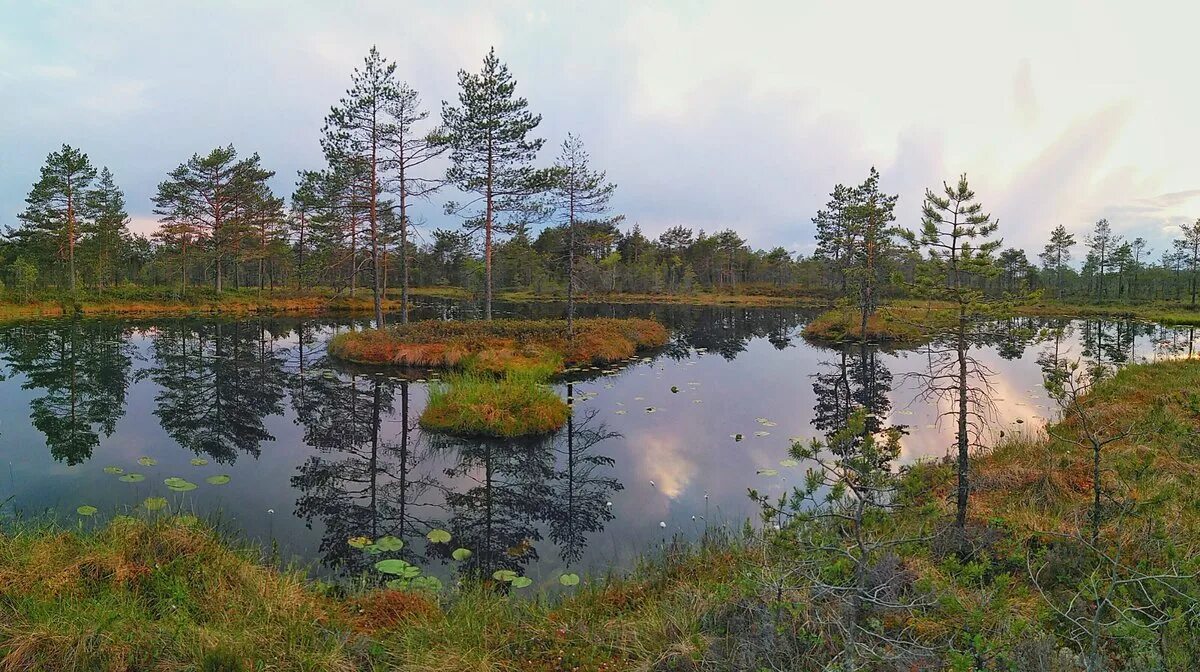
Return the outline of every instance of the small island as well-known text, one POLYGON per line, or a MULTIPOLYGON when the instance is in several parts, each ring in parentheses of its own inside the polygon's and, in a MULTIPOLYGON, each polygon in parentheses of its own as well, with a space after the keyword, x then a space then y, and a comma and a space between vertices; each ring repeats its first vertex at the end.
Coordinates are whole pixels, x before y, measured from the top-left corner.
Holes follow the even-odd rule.
POLYGON ((570 328, 565 320, 532 320, 424 321, 384 328, 342 333, 329 342, 330 355, 350 363, 450 370, 450 374, 432 386, 428 403, 419 420, 426 430, 468 436, 515 437, 550 433, 563 426, 571 409, 546 383, 569 368, 606 364, 631 358, 639 352, 666 345, 669 335, 665 327, 655 320, 638 318, 593 318, 575 320, 570 328))

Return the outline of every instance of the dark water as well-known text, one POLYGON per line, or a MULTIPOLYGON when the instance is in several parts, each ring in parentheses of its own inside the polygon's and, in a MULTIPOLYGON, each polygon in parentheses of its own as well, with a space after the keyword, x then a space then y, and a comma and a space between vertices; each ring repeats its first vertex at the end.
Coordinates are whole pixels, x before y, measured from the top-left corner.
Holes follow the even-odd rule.
MULTIPOLYGON (((922 397, 911 374, 929 368, 926 352, 814 347, 798 335, 810 313, 795 308, 745 309, 662 306, 586 306, 585 313, 609 315, 655 315, 673 329, 673 343, 655 356, 608 370, 585 372, 570 385, 576 410, 568 428, 545 440, 513 442, 469 441, 424 433, 415 426, 428 394, 425 380, 339 366, 326 358, 324 345, 333 333, 366 323, 357 319, 205 319, 41 321, 0 326, 0 499, 7 514, 53 515, 88 527, 135 508, 148 497, 166 497, 170 508, 212 517, 256 542, 329 574, 360 570, 371 559, 346 544, 349 537, 392 535, 406 539, 405 558, 447 578, 458 570, 509 568, 549 584, 563 571, 597 572, 628 567, 636 557, 676 535, 694 536, 710 525, 737 525, 757 515, 746 488, 782 494, 804 471, 786 460, 791 439, 817 437, 835 428, 850 406, 869 404, 889 424, 905 426, 902 461, 942 457, 953 441, 952 423, 937 424, 938 403, 922 397), (424 534, 435 527, 451 531, 453 544, 424 544, 424 534), (199 486, 190 492, 172 492, 162 481, 179 476, 199 486), (444 555, 460 545, 476 552, 468 563, 454 563, 444 555), (142 482, 121 482, 109 466, 145 475, 142 482), (94 518, 77 516, 80 505, 98 507, 94 518), (212 485, 205 478, 228 474, 228 484, 212 485)), ((1029 430, 1056 414, 1042 389, 1038 357, 1050 352, 1116 364, 1190 355, 1198 343, 1194 331, 1126 321, 1019 321, 999 326, 1000 336, 972 351, 993 374, 991 432, 1029 430), (1067 327, 1057 339, 1033 338, 1029 334, 1045 326, 1067 327)), ((421 307, 417 317, 471 317, 467 308, 444 304, 421 307)), ((560 306, 505 306, 512 315, 557 315, 560 306)))

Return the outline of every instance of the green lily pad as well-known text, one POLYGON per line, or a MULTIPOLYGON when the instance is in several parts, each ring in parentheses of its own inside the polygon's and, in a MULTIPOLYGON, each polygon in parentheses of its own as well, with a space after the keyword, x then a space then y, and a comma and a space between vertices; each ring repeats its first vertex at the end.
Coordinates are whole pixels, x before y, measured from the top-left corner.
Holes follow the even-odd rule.
POLYGON ((492 576, 496 580, 504 582, 510 582, 517 578, 517 574, 513 570, 502 569, 494 572, 492 576))
POLYGON ((205 479, 208 484, 215 485, 221 485, 229 483, 231 479, 229 475, 216 475, 208 477, 205 479))
POLYGON ((778 475, 778 470, 769 468, 766 468, 757 470, 758 475, 773 477, 778 475))
POLYGON ((367 537, 358 536, 360 537, 351 537, 347 542, 350 547, 361 550, 371 544, 371 540, 367 537))
POLYGON ((518 576, 513 578, 510 584, 513 588, 519 589, 524 588, 530 586, 534 582, 530 578, 523 576, 518 576))
POLYGON ((797 466, 800 464, 796 459, 787 459, 781 460, 779 464, 784 467, 792 468, 797 466))
POLYGON ((427 535, 428 540, 433 543, 446 543, 450 541, 452 537, 448 531, 441 529, 432 529, 427 535))
POLYGON ((574 586, 579 584, 580 578, 578 574, 570 573, 565 573, 560 576, 559 579, 560 584, 564 586, 574 586))
POLYGON ((392 558, 383 560, 375 563, 375 569, 382 573, 400 576, 406 578, 414 578, 420 575, 421 571, 420 568, 399 559, 392 558))
POLYGON ((154 466, 157 464, 157 460, 153 458, 147 456, 143 456, 137 459, 137 463, 143 466, 154 466))
POLYGON ((204 466, 208 464, 208 460, 203 458, 194 458, 189 461, 192 466, 204 466))
POLYGON ((164 480, 164 484, 173 491, 180 492, 192 491, 198 487, 196 484, 179 477, 171 477, 164 480))
POLYGON ((99 511, 96 507, 88 505, 80 505, 76 510, 79 515, 89 517, 94 515, 99 511))
POLYGON ((107 466, 103 468, 104 473, 108 474, 117 475, 124 473, 124 469, 120 467, 116 466, 107 466))
POLYGON ((378 538, 373 544, 375 548, 382 552, 392 552, 401 550, 404 546, 404 541, 391 535, 378 538))
POLYGON ((143 501, 143 507, 149 511, 155 511, 160 510, 166 507, 168 502, 165 498, 159 497, 149 497, 143 501))
POLYGON ((130 483, 134 483, 141 482, 145 480, 145 476, 139 473, 129 473, 119 477, 119 481, 130 483))
POLYGON ((453 551, 451 555, 454 560, 459 561, 464 561, 470 558, 473 554, 471 550, 464 548, 458 548, 453 551))

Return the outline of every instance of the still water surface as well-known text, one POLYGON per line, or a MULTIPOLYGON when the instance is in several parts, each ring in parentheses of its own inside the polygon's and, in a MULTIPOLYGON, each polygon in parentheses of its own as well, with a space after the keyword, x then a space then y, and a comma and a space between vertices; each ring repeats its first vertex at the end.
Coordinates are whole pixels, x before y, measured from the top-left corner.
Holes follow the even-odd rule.
MULTIPOLYGON (((37 321, 0 326, 0 498, 3 514, 52 515, 89 527, 138 506, 146 497, 166 497, 171 510, 193 511, 323 573, 355 573, 371 560, 345 543, 349 537, 391 534, 407 540, 406 558, 445 578, 461 570, 509 568, 549 584, 563 571, 598 572, 627 567, 642 554, 676 535, 695 537, 708 525, 738 525, 757 516, 746 489, 782 494, 802 475, 804 466, 784 466, 791 439, 818 437, 835 428, 848 407, 870 403, 888 424, 904 426, 902 462, 942 457, 953 442, 952 422, 937 423, 938 403, 923 398, 911 374, 929 367, 925 352, 814 346, 799 336, 812 312, 787 308, 756 309, 645 305, 583 307, 584 314, 656 316, 672 329, 673 342, 654 356, 609 369, 581 372, 555 386, 574 399, 575 413, 568 427, 546 440, 510 442, 469 441, 422 432, 415 424, 428 396, 424 378, 341 366, 327 359, 324 346, 332 333, 365 325, 365 320, 285 318, 37 321), (449 546, 422 543, 426 531, 448 529, 455 537, 449 546), (468 563, 453 563, 445 555, 460 545, 476 552, 468 563), (182 477, 199 487, 174 493, 162 481, 182 477), (122 482, 107 466, 146 476, 141 482, 122 482), (83 504, 100 509, 92 519, 74 513, 83 504), (205 479, 228 474, 229 483, 213 485, 205 479)), ((992 372, 993 431, 1029 431, 1056 414, 1042 387, 1038 358, 1048 352, 1116 364, 1190 355, 1198 344, 1194 330, 1126 321, 1019 320, 999 331, 1024 334, 976 346, 972 351, 992 372), (1066 326, 1059 339, 1030 338, 1030 329, 1066 326)), ((431 303, 416 311, 417 318, 472 317, 470 307, 431 303)), ((558 315, 561 306, 504 306, 508 315, 558 315)))

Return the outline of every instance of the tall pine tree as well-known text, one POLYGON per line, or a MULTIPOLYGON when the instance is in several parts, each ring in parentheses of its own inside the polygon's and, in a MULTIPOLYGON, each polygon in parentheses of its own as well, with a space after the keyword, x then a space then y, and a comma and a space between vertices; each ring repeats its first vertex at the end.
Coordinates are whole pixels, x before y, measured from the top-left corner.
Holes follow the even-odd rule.
POLYGON ((466 217, 465 227, 471 232, 484 232, 485 318, 491 320, 493 291, 492 268, 494 233, 510 231, 513 224, 529 219, 531 214, 540 212, 539 205, 531 198, 546 191, 553 177, 546 171, 539 171, 531 165, 544 143, 542 139, 528 137, 539 124, 542 117, 528 111, 528 100, 515 95, 516 82, 505 65, 498 60, 494 48, 486 55, 479 73, 459 72, 459 107, 443 102, 444 134, 438 139, 450 149, 451 164, 446 173, 446 180, 473 197, 464 202, 447 203, 446 212, 466 217))
POLYGON ((67 264, 68 287, 73 294, 76 289, 76 251, 88 214, 88 199, 97 172, 86 154, 64 143, 60 150, 49 154, 41 170, 40 179, 35 183, 26 199, 27 208, 20 216, 27 228, 17 236, 51 244, 58 258, 67 264))

